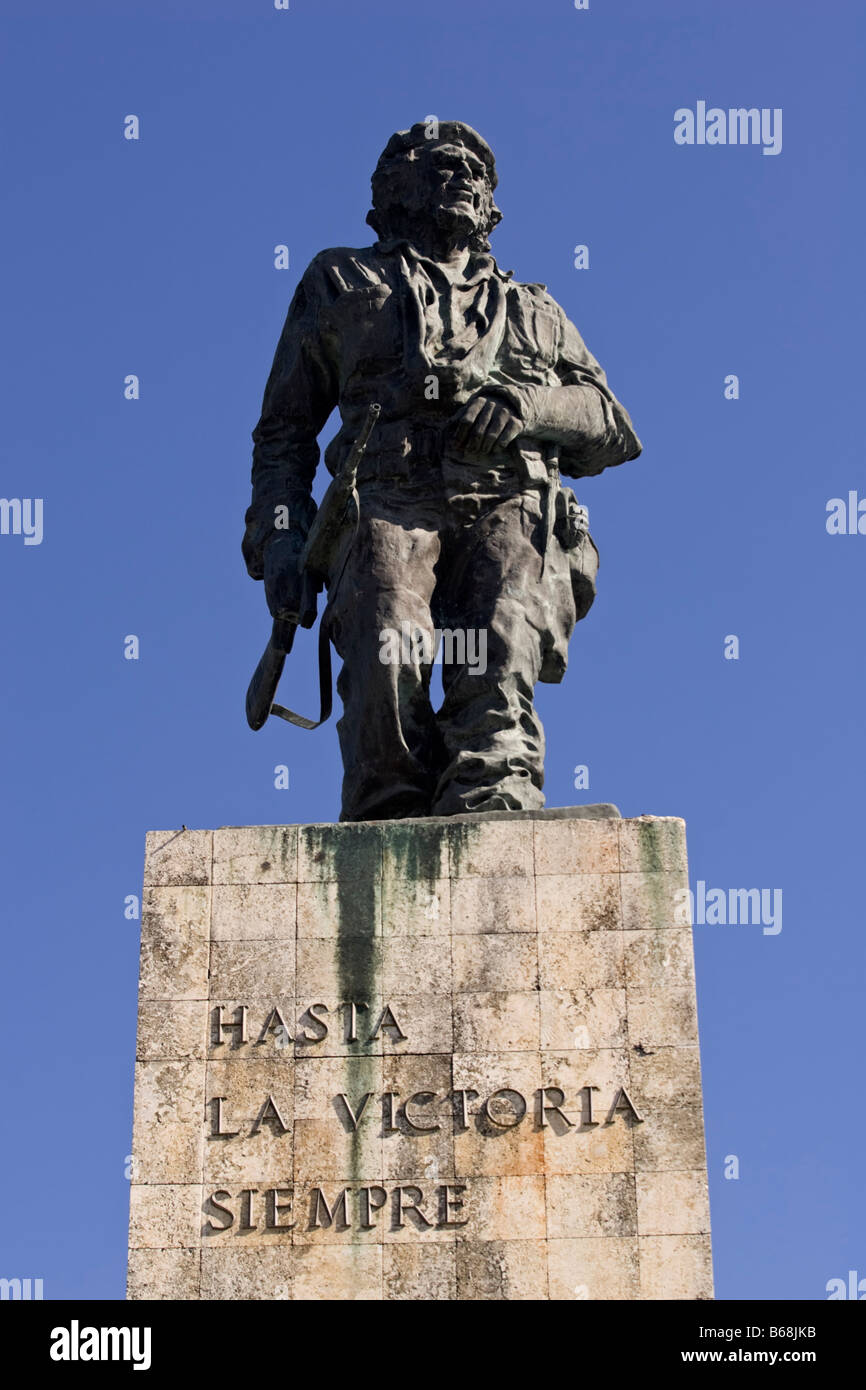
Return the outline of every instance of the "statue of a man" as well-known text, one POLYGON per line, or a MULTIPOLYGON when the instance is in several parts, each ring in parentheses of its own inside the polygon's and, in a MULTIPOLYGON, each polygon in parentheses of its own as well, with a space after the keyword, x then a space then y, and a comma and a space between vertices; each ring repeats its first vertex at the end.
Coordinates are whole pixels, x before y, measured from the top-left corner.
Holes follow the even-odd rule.
POLYGON ((323 250, 307 268, 290 305, 253 437, 253 495, 243 547, 249 574, 264 581, 272 616, 298 622, 304 602, 298 560, 316 509, 310 493, 319 457, 317 437, 335 406, 343 421, 324 458, 332 475, 339 471, 374 401, 382 408, 357 476, 360 521, 338 576, 331 573, 324 621, 343 664, 337 687, 345 709, 338 727, 344 766, 342 820, 356 821, 542 807, 544 736, 533 702, 536 681, 559 682, 565 673, 568 638, 592 601, 597 556, 574 495, 559 479, 584 477, 638 456, 641 447, 630 421, 577 330, 542 285, 516 283, 490 256, 488 237, 499 221, 494 156, 485 141, 463 122, 426 122, 391 137, 372 177, 373 247, 323 250), (441 640, 444 701, 435 711, 430 690, 434 650, 441 640), (277 529, 275 515, 289 518, 288 529, 277 529))

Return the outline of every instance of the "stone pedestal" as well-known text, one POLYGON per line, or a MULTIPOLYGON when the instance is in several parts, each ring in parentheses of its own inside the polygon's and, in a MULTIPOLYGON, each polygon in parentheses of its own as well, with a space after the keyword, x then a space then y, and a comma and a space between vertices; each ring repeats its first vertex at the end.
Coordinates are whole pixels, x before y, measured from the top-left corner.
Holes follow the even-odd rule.
POLYGON ((709 1221, 684 823, 674 818, 622 819, 609 807, 358 825, 279 826, 151 833, 146 854, 130 1228, 130 1299, 703 1299, 712 1297, 709 1221))

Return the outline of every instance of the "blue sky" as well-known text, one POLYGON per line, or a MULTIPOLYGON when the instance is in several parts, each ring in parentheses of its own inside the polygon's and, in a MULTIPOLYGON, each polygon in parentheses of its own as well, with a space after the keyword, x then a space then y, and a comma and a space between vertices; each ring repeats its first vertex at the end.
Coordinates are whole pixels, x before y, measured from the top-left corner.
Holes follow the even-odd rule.
MULTIPOLYGON (((547 733, 547 804, 612 799, 624 812, 685 816, 693 885, 782 888, 783 930, 771 936, 755 925, 694 928, 718 1298, 822 1299, 827 1280, 866 1270, 862 1160, 864 574, 866 535, 827 535, 826 502, 866 486, 857 411, 862 392, 862 8, 852 1, 591 0, 585 13, 566 0, 405 3, 296 0, 282 13, 267 0, 172 0, 130 6, 3 3, 3 319, 1 495, 45 499, 42 544, 0 535, 0 585, 4 598, 2 877, 5 926, 0 1019, 4 1192, 0 1275, 44 1278, 46 1297, 123 1297, 139 927, 123 914, 125 895, 139 892, 146 829, 337 819, 340 769, 334 722, 312 736, 277 723, 252 736, 243 718, 244 689, 269 631, 261 588, 246 577, 239 551, 253 428, 284 311, 303 267, 322 246, 368 243, 369 174, 390 133, 430 114, 469 121, 495 148, 500 178, 494 254, 521 279, 546 282, 606 369, 645 446, 642 458, 581 485, 602 559, 597 606, 575 635, 566 683, 538 693, 547 733), (783 151, 769 158, 756 146, 676 146, 673 111, 697 104, 783 109, 783 151), (589 765, 590 790, 573 790, 574 765, 589 765), (589 245, 590 269, 573 269, 574 245, 589 245), (126 374, 140 376, 140 400, 123 399, 126 374), (140 116, 141 139, 123 140, 127 114, 140 116), (290 269, 274 270, 275 244, 290 246, 290 269), (140 660, 123 660, 126 635, 140 637, 140 660), (274 789, 275 764, 290 766, 290 789, 274 789), (740 377, 740 399, 723 397, 729 373, 740 377), (739 1157, 739 1179, 723 1178, 726 1155, 739 1157), (739 660, 724 659, 727 636, 739 637, 739 660)), ((316 705, 314 644, 301 636, 281 696, 305 712, 316 705)))

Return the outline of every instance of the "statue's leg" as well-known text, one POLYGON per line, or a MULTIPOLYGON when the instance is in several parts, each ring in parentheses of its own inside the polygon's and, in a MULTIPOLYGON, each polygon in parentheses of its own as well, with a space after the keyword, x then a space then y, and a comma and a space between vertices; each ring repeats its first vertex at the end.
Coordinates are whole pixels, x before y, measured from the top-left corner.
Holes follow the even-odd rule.
POLYGON ((442 672, 445 697, 437 718, 446 754, 433 801, 433 814, 446 815, 473 811, 542 808, 545 736, 532 699, 541 670, 545 620, 541 562, 541 508, 537 493, 508 498, 493 506, 473 525, 449 529, 441 569, 447 577, 435 608, 441 627, 453 615, 465 629, 466 661, 449 665, 444 651, 442 672))
POLYGON ((431 517, 419 526, 415 505, 412 525, 401 524, 401 500, 365 491, 362 495, 361 524, 328 614, 333 642, 344 663, 336 685, 344 707, 338 727, 344 770, 341 821, 373 820, 430 814, 438 757, 438 734, 429 694, 433 652, 433 625, 430 609, 440 542, 431 517))

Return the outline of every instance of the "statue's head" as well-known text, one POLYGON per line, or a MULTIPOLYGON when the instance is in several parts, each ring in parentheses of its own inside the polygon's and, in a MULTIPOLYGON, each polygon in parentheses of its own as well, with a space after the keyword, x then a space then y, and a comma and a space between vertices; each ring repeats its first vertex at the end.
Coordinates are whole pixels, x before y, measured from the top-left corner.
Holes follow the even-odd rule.
POLYGON ((465 123, 428 119, 392 136, 381 155, 372 178, 372 208, 366 219, 380 238, 403 237, 428 240, 431 235, 478 250, 489 250, 488 236, 502 218, 493 197, 497 181, 493 152, 479 134, 465 123))

